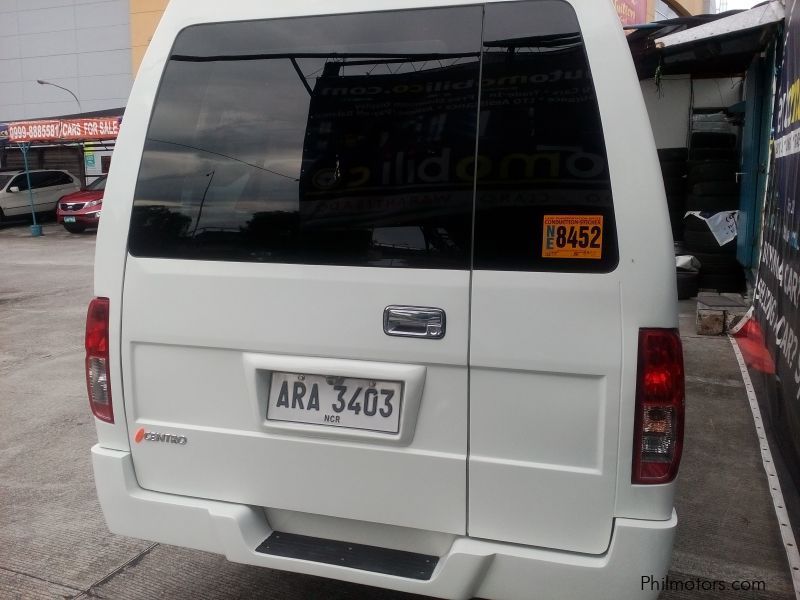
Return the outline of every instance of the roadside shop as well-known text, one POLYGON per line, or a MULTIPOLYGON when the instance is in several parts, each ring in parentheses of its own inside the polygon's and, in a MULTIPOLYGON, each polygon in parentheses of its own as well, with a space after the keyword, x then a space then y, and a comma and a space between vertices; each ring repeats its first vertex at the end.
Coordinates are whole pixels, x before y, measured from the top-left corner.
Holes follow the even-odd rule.
POLYGON ((745 11, 672 19, 635 28, 628 37, 652 123, 661 163, 671 223, 676 244, 676 254, 686 258, 678 264, 679 296, 690 298, 700 290, 743 293, 754 283, 760 254, 761 216, 766 193, 776 65, 783 51, 783 25, 786 12, 781 0, 772 0, 745 11))
POLYGON ((0 123, 0 170, 20 170, 26 167, 25 153, 27 153, 27 165, 29 169, 61 169, 69 171, 78 177, 82 185, 87 185, 99 176, 107 173, 122 118, 122 109, 64 117, 0 123))

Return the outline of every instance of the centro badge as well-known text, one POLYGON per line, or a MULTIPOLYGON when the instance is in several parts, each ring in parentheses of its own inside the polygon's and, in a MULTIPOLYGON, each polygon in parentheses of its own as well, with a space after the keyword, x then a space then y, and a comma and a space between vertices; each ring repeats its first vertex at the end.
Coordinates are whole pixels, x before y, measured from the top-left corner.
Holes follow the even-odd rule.
POLYGON ((142 427, 137 430, 134 436, 134 440, 137 444, 143 441, 159 442, 176 444, 181 445, 186 445, 188 441, 186 437, 172 434, 149 431, 147 431, 142 427))

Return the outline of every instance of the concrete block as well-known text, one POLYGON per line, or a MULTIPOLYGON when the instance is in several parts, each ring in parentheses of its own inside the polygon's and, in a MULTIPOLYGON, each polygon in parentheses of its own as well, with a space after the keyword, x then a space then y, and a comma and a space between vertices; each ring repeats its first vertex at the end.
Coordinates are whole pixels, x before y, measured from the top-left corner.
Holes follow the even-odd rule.
POLYGON ((698 308, 696 315, 696 331, 698 335, 713 336, 723 334, 725 325, 725 311, 721 310, 714 310, 698 308))
POLYGON ((745 307, 749 305, 749 302, 747 302, 742 294, 736 293, 721 293, 720 295, 728 300, 737 306, 745 307))
POLYGON ((746 307, 741 295, 737 294, 724 293, 700 292, 698 295, 698 307, 716 310, 725 310, 736 309, 746 307))
POLYGON ((740 310, 731 310, 725 311, 725 325, 724 332, 727 333, 741 321, 741 319, 745 317, 748 311, 744 308, 740 310))

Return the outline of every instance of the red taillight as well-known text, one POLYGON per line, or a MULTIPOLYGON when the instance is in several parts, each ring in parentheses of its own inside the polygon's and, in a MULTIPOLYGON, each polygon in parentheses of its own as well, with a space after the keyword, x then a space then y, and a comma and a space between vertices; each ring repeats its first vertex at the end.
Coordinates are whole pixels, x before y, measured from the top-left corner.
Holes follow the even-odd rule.
POLYGON ((639 335, 638 362, 635 423, 632 472, 632 484, 660 484, 672 481, 677 473, 682 451, 684 422, 684 373, 681 341, 677 329, 641 329, 639 335))
POLYGON ((90 303, 87 315, 85 341, 86 355, 85 359, 87 387, 90 405, 93 413, 97 418, 110 423, 114 422, 111 398, 109 362, 109 298, 95 298, 90 303))

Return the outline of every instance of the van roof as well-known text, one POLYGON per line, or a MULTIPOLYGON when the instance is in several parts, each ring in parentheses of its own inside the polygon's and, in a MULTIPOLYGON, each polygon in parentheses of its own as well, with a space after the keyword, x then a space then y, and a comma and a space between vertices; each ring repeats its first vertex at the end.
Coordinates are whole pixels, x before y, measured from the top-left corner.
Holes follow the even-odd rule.
MULTIPOLYGON (((274 2, 266 3, 256 0, 230 0, 225 3, 225 10, 221 11, 217 0, 171 0, 165 12, 166 19, 178 21, 183 27, 194 24, 247 20, 255 18, 262 19, 385 11, 489 4, 510 1, 506 0, 344 0, 324 4, 316 0, 297 0, 293 2, 281 3, 274 2)), ((571 5, 581 0, 548 0, 566 2, 571 5)))

